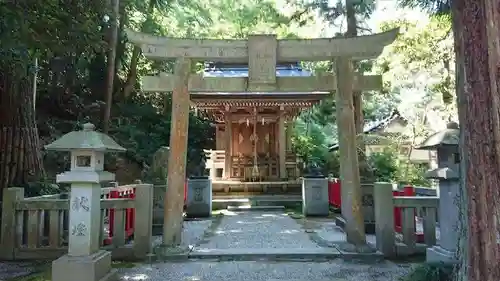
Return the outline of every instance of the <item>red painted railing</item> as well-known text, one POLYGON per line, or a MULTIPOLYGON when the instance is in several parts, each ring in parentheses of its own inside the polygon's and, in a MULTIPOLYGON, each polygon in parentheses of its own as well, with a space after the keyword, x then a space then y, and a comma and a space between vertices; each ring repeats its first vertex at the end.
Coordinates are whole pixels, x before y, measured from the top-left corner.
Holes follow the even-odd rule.
MULTIPOLYGON (((329 183, 329 201, 330 205, 336 208, 341 209, 341 184, 339 179, 332 179, 329 183)), ((401 233, 402 231, 402 208, 398 207, 394 207, 394 226, 396 232, 401 233)), ((400 191, 393 191, 393 196, 416 196, 415 189, 411 186, 406 186, 400 191)), ((423 242, 424 237, 422 233, 416 233, 416 238, 417 242, 423 242)), ((416 221, 413 222, 416 224, 416 221)))
MULTIPOLYGON (((104 199, 121 199, 125 198, 134 199, 136 189, 131 187, 125 187, 115 186, 117 187, 108 188, 109 192, 104 194, 104 199)), ((125 240, 131 239, 134 233, 135 219, 135 208, 129 208, 125 210, 125 240)), ((103 242, 104 245, 108 245, 112 244, 112 239, 114 235, 115 215, 115 209, 110 209, 106 211, 106 216, 108 220, 108 226, 106 236, 103 242)), ((186 203, 187 197, 187 180, 184 185, 184 203, 186 203)))
MULTIPOLYGON (((118 186, 110 189, 108 193, 104 195, 106 199, 122 199, 127 198, 134 199, 136 189, 131 187, 122 187, 118 186)), ((135 223, 135 208, 129 208, 125 210, 125 239, 128 240, 133 236, 135 223)), ((106 213, 108 221, 107 237, 104 238, 103 245, 111 245, 114 234, 115 216, 115 209, 109 209, 106 213)))

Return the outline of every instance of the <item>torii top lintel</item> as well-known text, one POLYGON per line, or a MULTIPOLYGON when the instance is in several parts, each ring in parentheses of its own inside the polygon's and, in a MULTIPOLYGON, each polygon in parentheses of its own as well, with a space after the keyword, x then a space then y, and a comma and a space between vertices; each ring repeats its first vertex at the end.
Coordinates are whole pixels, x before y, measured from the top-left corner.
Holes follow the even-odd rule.
POLYGON ((274 55, 275 61, 325 61, 337 57, 348 57, 354 59, 370 59, 378 57, 386 46, 392 43, 399 33, 399 27, 382 33, 353 37, 305 39, 276 39, 276 35, 250 35, 248 40, 193 39, 172 38, 156 36, 130 30, 126 30, 129 41, 140 47, 147 58, 154 59, 172 59, 180 57, 184 57, 202 61, 241 62, 247 63, 254 52, 258 51, 262 56, 274 55))
MULTIPOLYGON (((158 37, 127 30, 129 40, 135 44, 140 46, 145 56, 152 59, 185 59, 224 62, 242 62, 248 64, 248 78, 209 78, 194 74, 188 77, 188 86, 189 92, 302 92, 335 91, 337 87, 336 75, 319 75, 311 77, 277 77, 276 63, 286 61, 316 61, 329 60, 341 57, 346 57, 351 59, 374 58, 382 52, 385 46, 393 42, 398 34, 398 28, 380 34, 347 38, 319 39, 294 39, 278 40, 275 35, 250 35, 248 40, 185 39, 158 37)), ((162 92, 173 90, 175 75, 162 74, 158 76, 150 76, 143 79, 143 90, 162 92)), ((356 90, 375 90, 381 88, 381 78, 377 76, 361 76, 355 75, 355 84, 356 90)))

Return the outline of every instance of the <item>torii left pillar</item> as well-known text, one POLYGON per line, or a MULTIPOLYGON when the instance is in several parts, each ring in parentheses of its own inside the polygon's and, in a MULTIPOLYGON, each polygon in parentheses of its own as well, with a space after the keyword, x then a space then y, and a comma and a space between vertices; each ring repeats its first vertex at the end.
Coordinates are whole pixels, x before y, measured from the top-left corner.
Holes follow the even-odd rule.
POLYGON ((189 117, 189 103, 190 99, 188 89, 188 85, 191 66, 191 60, 186 58, 178 58, 174 69, 175 83, 172 98, 171 127, 170 138, 170 152, 168 166, 167 188, 166 192, 164 208, 163 245, 169 247, 178 246, 181 242, 183 216, 184 194, 184 189, 186 178, 186 165, 189 117))

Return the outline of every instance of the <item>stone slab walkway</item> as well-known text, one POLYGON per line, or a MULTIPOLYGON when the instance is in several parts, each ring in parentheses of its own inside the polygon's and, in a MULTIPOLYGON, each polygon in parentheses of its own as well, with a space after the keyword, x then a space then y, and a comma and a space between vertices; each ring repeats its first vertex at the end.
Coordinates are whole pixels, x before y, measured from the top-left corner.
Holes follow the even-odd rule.
MULTIPOLYGON (((399 265, 386 261, 367 263, 362 263, 340 259, 341 253, 334 247, 325 246, 313 239, 311 235, 324 225, 318 223, 311 234, 310 228, 299 220, 294 219, 281 212, 264 212, 250 211, 248 212, 226 212, 220 220, 215 220, 210 223, 201 221, 184 223, 183 237, 192 248, 187 258, 183 261, 169 262, 155 262, 148 264, 141 264, 134 268, 119 269, 120 280, 125 281, 131 280, 138 281, 142 280, 153 281, 173 280, 186 281, 228 281, 232 280, 251 281, 301 281, 305 280, 318 281, 355 281, 362 280, 385 281, 396 281, 410 270, 410 264, 399 265), (220 259, 224 256, 232 256, 228 259, 220 259)), ((332 219, 325 219, 324 222, 332 219)))
POLYGON ((389 262, 378 263, 371 265, 334 260, 327 262, 280 262, 258 261, 234 261, 218 262, 200 261, 177 263, 162 263, 147 265, 129 269, 120 269, 121 281, 127 281, 131 280, 138 281, 144 280, 151 281, 175 280, 180 281, 231 281, 235 280, 244 281, 303 281, 307 280, 314 281, 358 281, 362 280, 379 281, 397 281, 410 270, 410 265, 399 266, 389 262))
POLYGON ((227 212, 218 226, 213 232, 211 237, 206 241, 195 248, 194 252, 200 251, 205 252, 211 249, 215 249, 219 250, 226 249, 246 249, 250 248, 255 249, 317 249, 322 248, 310 240, 308 235, 296 221, 283 212, 266 212, 250 211, 248 212, 227 212))

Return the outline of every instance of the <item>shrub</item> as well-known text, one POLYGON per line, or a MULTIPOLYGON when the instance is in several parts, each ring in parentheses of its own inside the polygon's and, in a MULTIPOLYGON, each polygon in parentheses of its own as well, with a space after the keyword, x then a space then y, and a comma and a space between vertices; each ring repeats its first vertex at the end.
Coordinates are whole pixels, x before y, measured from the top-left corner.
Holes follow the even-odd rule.
POLYGON ((401 281, 452 281, 454 276, 454 264, 434 263, 426 263, 420 265, 416 267, 407 275, 401 278, 401 281))

